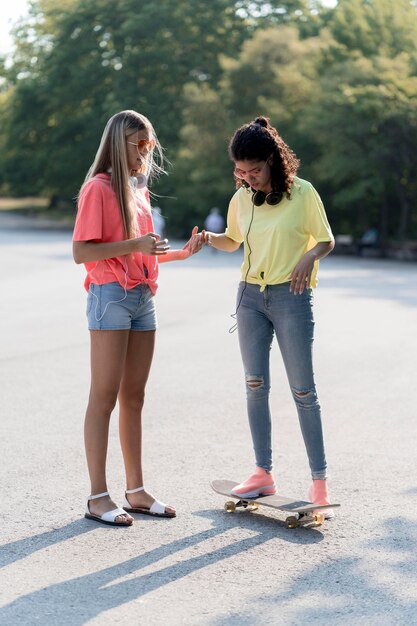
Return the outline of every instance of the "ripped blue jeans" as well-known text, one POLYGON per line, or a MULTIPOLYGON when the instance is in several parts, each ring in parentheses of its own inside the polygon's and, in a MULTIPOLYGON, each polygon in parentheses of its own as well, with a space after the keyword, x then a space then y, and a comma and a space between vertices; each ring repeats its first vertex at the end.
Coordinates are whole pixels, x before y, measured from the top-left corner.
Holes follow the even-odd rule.
POLYGON ((295 402, 313 479, 326 479, 326 464, 320 407, 315 386, 312 362, 312 351, 314 331, 314 322, 312 308, 313 293, 311 289, 305 290, 302 295, 289 292, 289 283, 267 286, 261 293, 259 285, 241 283, 239 286, 237 298, 237 318, 239 341, 245 374, 248 414, 256 461, 256 465, 268 471, 272 471, 271 417, 269 403, 270 379, 270 353, 273 337, 275 333, 284 363, 291 391, 295 402))

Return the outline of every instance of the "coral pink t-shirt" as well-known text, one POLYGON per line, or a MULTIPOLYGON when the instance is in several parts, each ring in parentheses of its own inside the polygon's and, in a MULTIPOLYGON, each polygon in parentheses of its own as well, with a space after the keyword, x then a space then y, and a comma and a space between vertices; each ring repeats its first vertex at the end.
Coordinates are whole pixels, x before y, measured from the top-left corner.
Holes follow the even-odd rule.
MULTIPOLYGON (((110 175, 102 173, 95 176, 84 186, 79 198, 77 215, 73 235, 73 241, 113 242, 125 240, 119 205, 114 191, 111 186, 110 175)), ((87 291, 91 282, 99 285, 117 281, 128 290, 141 283, 147 284, 154 295, 157 290, 158 266, 157 256, 146 255, 136 252, 129 255, 111 258, 85 264, 87 275, 84 285, 87 291)), ((137 206, 137 238, 154 231, 148 189, 135 191, 137 206)))

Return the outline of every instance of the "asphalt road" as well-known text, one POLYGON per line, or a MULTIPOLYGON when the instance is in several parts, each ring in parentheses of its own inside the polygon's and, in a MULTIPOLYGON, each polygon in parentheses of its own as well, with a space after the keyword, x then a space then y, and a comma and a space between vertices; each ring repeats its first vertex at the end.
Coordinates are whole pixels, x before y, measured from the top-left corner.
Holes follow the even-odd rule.
MULTIPOLYGON (((85 322, 84 270, 72 262, 69 231, 26 230, 24 225, 0 215, 0 318, 1 470, 0 624, 77 626, 122 624, 231 626, 320 624, 352 626, 417 624, 417 480, 416 444, 417 264, 331 256, 322 263, 315 301, 316 321, 315 371, 323 411, 332 498, 342 504, 336 518, 321 528, 288 530, 279 514, 268 510, 230 514, 223 511, 224 499, 209 489, 212 478, 244 479, 254 466, 245 414, 244 387, 236 334, 229 334, 241 257, 204 250, 189 261, 161 266, 158 305, 160 331, 146 400, 144 453, 146 484, 155 496, 178 507, 178 517, 173 520, 137 518, 132 529, 108 528, 82 518, 89 487, 83 449, 83 417, 88 391, 88 334, 85 322)), ((279 492, 300 498, 306 497, 309 473, 295 411, 276 345, 272 352, 273 370, 274 460, 279 492)), ((115 415, 112 421, 108 465, 109 486, 114 499, 121 501, 124 482, 115 415)))

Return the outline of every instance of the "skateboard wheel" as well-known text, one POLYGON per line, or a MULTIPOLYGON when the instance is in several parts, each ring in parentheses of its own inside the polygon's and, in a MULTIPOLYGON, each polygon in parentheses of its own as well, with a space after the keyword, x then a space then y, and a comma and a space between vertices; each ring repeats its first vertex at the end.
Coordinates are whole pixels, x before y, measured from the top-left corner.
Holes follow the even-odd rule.
POLYGON ((236 506, 235 502, 233 501, 227 501, 224 506, 225 511, 229 513, 231 513, 235 512, 236 506))
POLYGON ((258 503, 254 502, 247 504, 247 509, 250 511, 257 511, 259 507, 258 503))
POLYGON ((314 516, 314 520, 317 525, 322 525, 324 522, 324 514, 322 513, 316 513, 314 516))
POLYGON ((299 526, 299 522, 297 518, 295 516, 291 516, 287 518, 286 519, 286 524, 287 528, 295 528, 299 526))

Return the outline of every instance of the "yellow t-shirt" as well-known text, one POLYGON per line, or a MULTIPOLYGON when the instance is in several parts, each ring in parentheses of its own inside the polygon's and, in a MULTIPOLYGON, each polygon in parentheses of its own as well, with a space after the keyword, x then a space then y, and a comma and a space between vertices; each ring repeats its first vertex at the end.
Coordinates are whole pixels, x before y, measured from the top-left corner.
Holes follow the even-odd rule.
MULTIPOLYGON (((296 177, 293 183, 290 200, 285 195, 278 205, 264 204, 258 207, 252 205, 252 192, 243 187, 237 190, 230 202, 228 212, 226 236, 239 243, 244 242, 244 261, 241 267, 241 278, 252 284, 259 284, 262 292, 266 285, 282 284, 289 281, 292 271, 304 254, 318 243, 332 241, 333 237, 320 196, 309 182, 296 177)), ((315 261, 311 282, 312 288, 317 285, 318 261, 315 261)))

